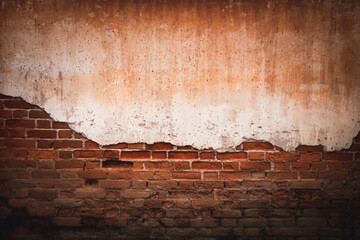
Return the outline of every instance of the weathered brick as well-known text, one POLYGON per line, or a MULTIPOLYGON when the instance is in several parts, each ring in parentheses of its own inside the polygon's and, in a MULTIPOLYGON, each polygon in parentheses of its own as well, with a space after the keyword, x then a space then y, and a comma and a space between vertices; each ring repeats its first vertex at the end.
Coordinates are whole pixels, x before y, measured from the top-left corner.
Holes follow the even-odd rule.
POLYGON ((190 168, 190 162, 186 161, 183 161, 179 162, 175 162, 175 169, 178 170, 189 170, 190 168))
POLYGON ((27 110, 14 110, 12 114, 13 116, 13 118, 28 118, 29 114, 29 111, 27 110))
POLYGON ((238 160, 247 159, 247 153, 245 152, 226 152, 224 153, 219 153, 217 154, 217 158, 220 160, 238 160))
POLYGON ((52 170, 39 170, 37 171, 32 171, 31 174, 32 178, 43 179, 59 179, 60 177, 60 173, 52 170))
POLYGON ((352 153, 340 152, 335 152, 331 153, 324 153, 323 155, 323 159, 326 160, 332 160, 347 161, 351 161, 353 159, 353 155, 352 153))
POLYGON ((307 161, 316 162, 321 161, 321 153, 301 153, 300 156, 299 160, 302 161, 307 161))
POLYGON ((198 159, 198 152, 187 152, 183 151, 185 152, 177 151, 172 151, 168 153, 168 158, 171 159, 198 159))
POLYGON ((59 195, 58 190, 48 189, 31 189, 29 192, 29 197, 32 198, 46 200, 52 200, 58 198, 59 195))
POLYGON ((175 179, 201 179, 201 173, 199 172, 173 172, 172 174, 172 178, 175 179))
POLYGON ((149 162, 145 162, 145 169, 164 170, 173 170, 174 168, 174 163, 172 162, 166 161, 156 162, 153 161, 149 162))
POLYGON ((297 179, 297 173, 295 172, 268 172, 266 176, 267 176, 268 179, 297 179))
POLYGON ((122 151, 121 154, 121 159, 150 159, 151 153, 150 151, 122 151))
POLYGON ((55 168, 59 169, 76 168, 83 168, 84 166, 84 162, 80 160, 58 160, 60 161, 55 161, 55 168))
POLYGON ((48 120, 36 120, 36 128, 50 129, 51 127, 52 122, 48 120))
POLYGON ((67 123, 59 122, 52 122, 52 128, 55 129, 70 129, 70 128, 67 123))
POLYGON ((146 144, 146 149, 153 150, 172 150, 174 149, 174 145, 170 144, 172 143, 156 142, 158 143, 150 144, 146 144))
POLYGON ((45 112, 42 110, 30 110, 29 114, 29 118, 41 118, 48 119, 50 118, 49 114, 45 112))
POLYGON ((4 103, 5 107, 8 108, 15 109, 13 108, 22 109, 31 109, 35 107, 35 106, 32 105, 22 100, 6 100, 4 103))
POLYGON ((215 153, 213 152, 201 152, 200 155, 200 159, 211 159, 211 160, 215 159, 215 153))
POLYGON ((102 170, 88 170, 84 171, 78 171, 77 173, 78 177, 89 179, 101 179, 106 178, 107 174, 107 172, 102 170))
POLYGON ((250 178, 250 172, 246 171, 235 171, 229 172, 225 171, 221 171, 220 174, 220 179, 245 179, 250 178))
POLYGON ((55 159, 59 156, 57 156, 57 152, 53 150, 29 150, 29 158, 46 159, 55 159))
POLYGON ((322 152, 324 151, 324 147, 320 145, 315 145, 311 146, 307 145, 301 145, 296 148, 296 151, 301 152, 322 152))
POLYGON ((167 159, 167 153, 162 151, 156 152, 157 151, 153 151, 152 154, 152 159, 155 160, 163 160, 167 159))
POLYGON ((31 128, 35 128, 35 120, 31 120, 15 119, 7 119, 5 122, 5 127, 10 128, 18 127, 31 128))
POLYGON ((266 153, 266 160, 271 161, 296 161, 297 159, 297 154, 293 153, 276 152, 274 153, 266 153))
POLYGON ((28 137, 41 138, 56 138, 57 134, 57 132, 53 130, 27 130, 27 135, 28 137))
POLYGON ((239 162, 232 162, 224 161, 226 162, 222 162, 223 166, 223 170, 235 170, 233 171, 239 170, 239 162))
POLYGON ((274 148, 275 147, 271 144, 267 142, 244 142, 243 145, 243 149, 246 150, 273 150, 274 148))
POLYGON ((82 148, 83 142, 79 140, 56 140, 58 141, 54 141, 52 147, 54 148, 61 149, 78 148, 82 148))
POLYGON ((72 138, 72 134, 73 134, 71 130, 59 130, 58 133, 58 138, 62 139, 65 138, 65 139, 68 138, 72 138))
POLYGON ((0 118, 5 119, 12 118, 12 111, 6 110, 0 110, 0 118))
POLYGON ((103 156, 103 151, 99 150, 77 150, 73 152, 74 159, 75 158, 102 158, 103 156))
POLYGON ((104 188, 117 189, 129 188, 131 186, 131 182, 126 180, 102 180, 98 183, 100 183, 100 187, 104 188))
POLYGON ((211 162, 199 161, 197 162, 192 162, 192 169, 195 170, 220 170, 222 169, 222 165, 221 162, 211 162))
POLYGON ((263 152, 249 152, 249 160, 264 160, 265 153, 263 152))
POLYGON ((243 161, 245 162, 240 162, 240 169, 243 170, 268 170, 272 167, 271 166, 269 162, 247 162, 243 161))

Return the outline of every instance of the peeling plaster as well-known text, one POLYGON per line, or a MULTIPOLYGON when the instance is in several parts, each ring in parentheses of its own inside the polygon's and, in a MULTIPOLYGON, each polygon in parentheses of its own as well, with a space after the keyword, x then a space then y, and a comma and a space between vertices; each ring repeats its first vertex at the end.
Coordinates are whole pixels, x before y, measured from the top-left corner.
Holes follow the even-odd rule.
POLYGON ((360 129, 359 83, 360 79, 360 1, 178 1, 169 2, 151 1, 69 1, 29 1, 1 1, 0 20, 0 92, 9 95, 18 96, 45 109, 55 120, 69 122, 72 128, 103 145, 121 142, 170 142, 176 145, 192 145, 199 148, 229 149, 247 139, 266 140, 286 150, 292 150, 300 144, 313 145, 323 144, 328 150, 338 150, 350 146, 353 137, 360 129))

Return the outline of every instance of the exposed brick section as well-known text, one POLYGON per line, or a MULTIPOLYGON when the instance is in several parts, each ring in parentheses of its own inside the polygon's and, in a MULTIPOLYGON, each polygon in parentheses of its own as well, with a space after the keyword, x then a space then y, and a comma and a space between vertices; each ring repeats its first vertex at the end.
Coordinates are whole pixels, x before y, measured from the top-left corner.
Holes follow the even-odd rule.
POLYGON ((243 144, 243 150, 272 150, 274 149, 273 145, 267 142, 246 142, 244 143, 243 144))
POLYGON ((351 148, 338 152, 324 152, 323 146, 299 146, 294 153, 285 152, 267 142, 248 142, 241 144, 232 152, 215 152, 211 150, 196 150, 189 146, 174 146, 170 143, 138 143, 132 144, 124 143, 102 146, 69 129, 68 124, 55 122, 43 110, 21 100, 0 95, 0 208, 1 236, 5 239, 42 239, 55 237, 61 239, 116 238, 123 239, 322 239, 360 239, 360 225, 358 218, 360 209, 359 192, 360 154, 359 149, 360 135, 356 136, 351 148))

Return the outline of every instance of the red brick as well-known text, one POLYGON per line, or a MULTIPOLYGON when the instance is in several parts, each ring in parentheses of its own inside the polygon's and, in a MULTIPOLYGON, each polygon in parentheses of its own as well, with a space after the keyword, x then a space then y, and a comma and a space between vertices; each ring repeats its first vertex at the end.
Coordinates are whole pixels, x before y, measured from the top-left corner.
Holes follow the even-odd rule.
POLYGON ((195 208, 215 208, 220 206, 220 201, 218 200, 193 200, 192 202, 192 206, 195 208))
POLYGON ((222 171, 220 173, 220 179, 246 179, 250 178, 250 172, 246 171, 242 171, 234 172, 236 171, 232 172, 222 171))
POLYGON ((268 162, 240 162, 240 169, 243 170, 269 170, 271 167, 270 163, 268 162))
POLYGON ((329 171, 342 171, 344 170, 343 163, 342 161, 338 161, 334 162, 328 162, 328 167, 329 171))
POLYGON ((264 152, 249 152, 249 160, 264 160, 264 152))
POLYGON ((88 169, 93 169, 100 168, 100 161, 86 161, 85 164, 85 168, 88 169))
POLYGON ((100 187, 104 188, 117 189, 129 188, 131 184, 131 182, 126 180, 103 180, 101 181, 100 182, 100 187))
POLYGON ((149 151, 122 151, 121 154, 121 159, 150 159, 150 156, 151 152, 149 151))
POLYGON ((138 150, 144 149, 144 144, 142 143, 131 143, 133 144, 128 144, 127 148, 130 149, 140 149, 138 150))
POLYGON ((176 151, 172 151, 167 154, 169 154, 168 158, 171 159, 198 159, 198 152, 187 152, 183 151, 185 152, 176 151))
POLYGON ((353 155, 352 153, 338 152, 335 152, 331 153, 324 153, 323 155, 323 159, 326 160, 334 160, 347 161, 351 161, 353 159, 353 155))
POLYGON ((60 161, 55 161, 55 168, 59 169, 76 168, 83 168, 84 166, 84 162, 80 160, 58 160, 60 161))
POLYGON ((316 177, 316 172, 312 171, 300 171, 299 174, 301 179, 315 179, 316 177))
POLYGON ((217 188, 224 188, 225 186, 224 181, 198 181, 194 182, 195 189, 196 188, 210 189, 217 188))
POLYGON ((72 154, 74 154, 74 158, 102 158, 103 156, 103 152, 98 150, 77 150, 72 154))
POLYGON ((199 172, 173 172, 172 174, 172 178, 175 179, 201 179, 201 173, 199 172))
POLYGON ((56 148, 60 148, 64 149, 69 148, 82 148, 82 141, 78 140, 58 140, 53 142, 53 147, 56 148))
POLYGON ((59 156, 57 156, 57 152, 53 150, 30 150, 29 153, 29 158, 46 159, 55 159, 59 156))
POLYGON ((167 159, 166 152, 161 152, 163 151, 159 152, 154 152, 153 150, 152 155, 152 159, 157 160, 163 160, 167 159))
POLYGON ((85 144, 85 148, 88 149, 99 149, 99 144, 93 141, 86 141, 85 144))
POLYGON ((5 126, 11 128, 16 127, 33 128, 35 127, 35 120, 30 120, 14 119, 7 119, 5 122, 5 126))
MULTIPOLYGON (((0 138, 8 138, 9 137, 8 130, 9 129, 0 129, 0 138)), ((25 136, 24 135, 25 130, 24 132, 23 130, 23 135, 21 137, 25 136)))
POLYGON ((148 184, 148 188, 155 189, 168 189, 177 188, 178 185, 176 181, 168 180, 170 181, 163 181, 158 180, 154 181, 149 181, 148 184))
POLYGON ((155 174, 155 178, 159 180, 169 180, 171 177, 171 172, 167 171, 156 171, 155 174))
POLYGON ((247 153, 245 152, 226 152, 224 153, 219 153, 217 154, 217 158, 220 160, 236 160, 247 159, 247 153))
POLYGON ((220 170, 222 169, 222 165, 221 162, 207 162, 201 161, 203 162, 192 162, 192 169, 195 170, 220 170))
POLYGON ((179 187, 177 188, 182 189, 193 189, 194 187, 194 186, 193 182, 189 181, 183 181, 179 182, 179 187))
POLYGON ((226 170, 239 170, 239 162, 232 162, 224 161, 226 162, 222 162, 223 166, 223 169, 226 170))
POLYGON ((70 129, 70 128, 67 123, 59 122, 52 122, 52 128, 55 129, 70 129))
POLYGON ((108 145, 102 146, 103 149, 126 149, 128 146, 128 144, 124 143, 118 143, 120 144, 108 145))
POLYGON ((39 128, 50 129, 51 127, 51 121, 45 120, 36 120, 36 127, 39 128))
POLYGON ((104 153, 104 158, 119 159, 120 152, 117 150, 105 150, 104 153))
POLYGON ((324 147, 320 145, 315 145, 311 146, 307 145, 301 145, 296 148, 296 151, 301 152, 322 152, 324 151, 324 147))
POLYGON ((55 171, 49 170, 41 170, 37 171, 32 171, 31 174, 32 178, 43 179, 59 179, 60 177, 60 173, 55 171))
POLYGON ((25 128, 21 127, 17 127, 17 128, 8 129, 8 136, 11 138, 21 138, 25 137, 25 128))
POLYGON ((152 171, 142 171, 116 170, 112 170, 108 172, 108 178, 111 179, 128 179, 145 180, 154 179, 154 172, 152 171))
POLYGON ((5 119, 12 118, 12 111, 6 110, 0 110, 0 118, 5 119))
POLYGON ((101 179, 106 178, 107 174, 107 172, 102 170, 89 170, 85 171, 78 171, 77 173, 78 177, 89 179, 101 179))
MULTIPOLYGON (((309 170, 310 168, 310 163, 308 162, 293 162, 292 165, 292 169, 293 171, 298 170, 309 170)), ((321 163, 319 162, 316 162, 312 163, 312 165, 321 163)))
POLYGON ((72 138, 72 131, 70 130, 59 130, 58 133, 58 138, 72 138))
POLYGON ((58 190, 42 189, 33 189, 29 191, 29 197, 32 198, 46 200, 52 200, 58 198, 59 195, 58 190))
POLYGON ((174 168, 174 164, 175 163, 166 161, 156 162, 152 161, 150 162, 145 162, 145 169, 153 169, 158 170, 156 169, 163 170, 173 170, 174 168))
POLYGON ((27 135, 28 137, 41 138, 56 138, 57 132, 52 130, 27 130, 27 135))
POLYGON ((297 173, 295 172, 268 172, 267 174, 267 178, 270 179, 297 179, 297 173))
POLYGON ((9 168, 35 168, 36 166, 36 161, 34 160, 16 160, 12 159, 7 161, 6 162, 6 166, 9 168))
POLYGON ((75 132, 74 134, 74 138, 77 139, 85 139, 85 138, 82 134, 78 133, 75 132))
POLYGON ((50 118, 49 114, 41 110, 30 110, 29 114, 29 118, 46 118, 46 119, 50 118))
POLYGON ((321 161, 321 153, 301 153, 300 156, 299 160, 302 161, 307 161, 316 162, 321 161))
POLYGON ((17 159, 25 159, 27 157, 28 153, 29 152, 25 149, 11 149, 10 152, 11 150, 11 154, 12 158, 17 159))
POLYGON ((34 106, 22 100, 6 100, 4 103, 4 104, 6 108, 10 108, 14 109, 12 108, 25 109, 30 109, 34 108, 34 106))
POLYGON ((201 152, 200 155, 200 159, 211 159, 211 160, 215 159, 215 153, 213 152, 201 152))
POLYGON ((133 162, 127 161, 121 161, 117 159, 113 160, 107 160, 102 162, 102 167, 105 168, 132 168, 133 166, 133 162))
POLYGON ((320 189, 321 187, 321 182, 315 181, 293 181, 291 182, 290 183, 290 189, 320 189))
POLYGON ((178 170, 190 170, 190 162, 184 161, 180 161, 182 162, 175 162, 175 169, 178 170))
POLYGON ((37 142, 37 148, 45 148, 43 149, 48 148, 52 148, 53 146, 53 141, 51 140, 39 140, 35 141, 37 142))
POLYGON ((358 143, 353 143, 348 150, 350 151, 354 151, 359 152, 360 150, 360 144, 358 143))
POLYGON ((335 171, 322 171, 324 172, 319 172, 318 174, 318 178, 321 179, 344 179, 349 176, 349 172, 342 171, 338 171, 334 172, 335 171))
POLYGON ((170 143, 158 142, 159 143, 150 144, 146 144, 146 149, 153 150, 173 150, 175 146, 170 143))
POLYGON ((290 163, 288 162, 276 162, 274 165, 274 170, 277 171, 289 171, 290 169, 290 163))
POLYGON ((243 149, 246 150, 273 150, 274 148, 275 147, 271 144, 267 142, 244 142, 243 145, 243 149))
POLYGON ((266 153, 266 160, 271 161, 296 161, 297 159, 297 154, 291 153, 276 152, 274 153, 266 153))
POLYGON ((81 225, 81 218, 73 217, 57 217, 55 218, 54 219, 54 223, 56 226, 65 227, 80 227, 81 225))
POLYGON ((28 118, 29 114, 29 111, 27 110, 14 110, 13 113, 13 118, 28 118))

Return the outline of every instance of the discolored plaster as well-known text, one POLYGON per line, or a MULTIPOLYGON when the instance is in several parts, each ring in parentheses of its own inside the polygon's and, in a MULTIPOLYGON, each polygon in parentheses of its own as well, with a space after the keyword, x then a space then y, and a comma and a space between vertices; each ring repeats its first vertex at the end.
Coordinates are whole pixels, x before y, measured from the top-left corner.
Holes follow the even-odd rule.
POLYGON ((73 129, 102 144, 108 144, 120 142, 147 142, 164 141, 179 145, 192 145, 198 148, 229 149, 246 139, 266 140, 287 150, 292 150, 300 144, 313 145, 323 144, 329 150, 338 150, 349 146, 353 137, 360 129, 359 83, 360 77, 359 45, 360 41, 360 2, 355 0, 341 1, 169 1, 29 1, 1 1, 0 19, 0 89, 3 94, 23 97, 27 101, 41 106, 56 120, 69 122, 73 129))

